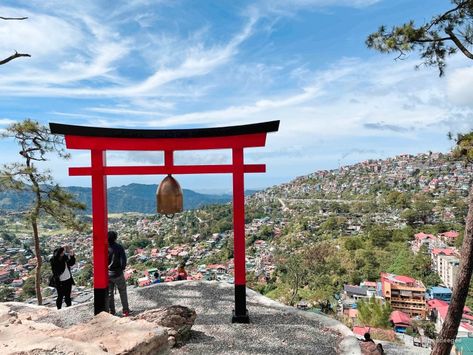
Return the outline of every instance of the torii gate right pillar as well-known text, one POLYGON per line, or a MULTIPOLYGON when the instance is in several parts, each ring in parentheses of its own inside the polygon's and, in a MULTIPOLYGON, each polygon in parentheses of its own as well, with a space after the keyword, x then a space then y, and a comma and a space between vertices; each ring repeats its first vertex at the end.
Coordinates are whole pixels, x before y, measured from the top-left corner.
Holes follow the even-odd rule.
POLYGON ((244 163, 243 148, 235 148, 232 150, 233 168, 233 216, 234 238, 234 265, 235 299, 235 307, 232 319, 232 323, 249 323, 249 316, 246 307, 246 271, 245 242, 245 217, 244 194, 244 163))

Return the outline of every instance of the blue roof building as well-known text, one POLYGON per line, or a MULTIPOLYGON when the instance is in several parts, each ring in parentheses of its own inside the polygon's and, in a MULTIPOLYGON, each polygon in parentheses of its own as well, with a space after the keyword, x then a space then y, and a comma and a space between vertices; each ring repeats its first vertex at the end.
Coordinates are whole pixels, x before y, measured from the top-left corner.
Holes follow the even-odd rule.
POLYGON ((438 299, 450 303, 452 295, 452 291, 448 288, 444 287, 439 287, 436 286, 429 288, 426 293, 427 298, 430 299, 438 299))

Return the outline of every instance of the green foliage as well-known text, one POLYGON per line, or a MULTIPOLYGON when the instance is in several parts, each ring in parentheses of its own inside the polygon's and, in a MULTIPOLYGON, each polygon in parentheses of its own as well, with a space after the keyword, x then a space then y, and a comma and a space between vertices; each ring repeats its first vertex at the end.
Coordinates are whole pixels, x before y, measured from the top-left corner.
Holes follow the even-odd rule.
POLYGON ((424 335, 430 338, 431 339, 436 339, 436 332, 435 325, 433 322, 427 321, 414 321, 413 324, 414 329, 423 329, 424 333, 424 335))
POLYGON ((385 247, 392 239, 392 230, 386 228, 380 225, 377 225, 370 229, 370 230, 368 234, 368 237, 371 242, 372 245, 376 247, 385 247))
POLYGON ((5 302, 13 300, 14 293, 14 289, 10 287, 1 285, 3 286, 0 286, 0 302, 5 302))
POLYGON ((343 231, 347 224, 347 220, 345 217, 335 216, 330 216, 327 220, 320 225, 320 232, 325 233, 337 232, 341 233, 343 231))
POLYGON ((391 208, 404 209, 410 207, 411 201, 409 194, 407 193, 396 191, 390 191, 386 197, 386 202, 391 208))
POLYGON ((367 279, 368 280, 373 281, 379 278, 380 268, 380 264, 377 255, 375 251, 370 249, 364 249, 357 251, 356 256, 355 256, 359 262, 360 260, 360 266, 359 270, 361 275, 363 279, 367 279))
POLYGON ((77 277, 75 277, 75 280, 78 286, 91 286, 93 277, 93 267, 91 263, 86 263, 83 268, 77 277))
POLYGON ((426 224, 433 214, 433 206, 431 200, 428 195, 422 194, 418 194, 414 197, 414 201, 411 208, 405 209, 401 214, 401 218, 404 219, 409 226, 413 226, 420 222, 426 224))
POLYGON ((413 209, 406 209, 401 213, 400 217, 404 220, 405 220, 406 224, 412 227, 413 226, 419 221, 419 216, 417 212, 413 209))
POLYGON ((270 226, 265 224, 258 230, 257 234, 257 238, 263 240, 270 240, 273 235, 273 228, 270 226))
POLYGON ((343 285, 343 283, 347 281, 346 272, 343 268, 342 263, 335 247, 332 242, 326 241, 307 245, 303 248, 298 248, 290 250, 280 250, 276 259, 278 281, 277 288, 279 291, 274 290, 269 294, 274 294, 278 292, 282 289, 286 290, 283 297, 285 297, 284 301, 292 305, 296 303, 302 298, 312 303, 325 304, 330 304, 333 300, 334 294, 340 290, 343 285))
POLYGON ((461 231, 455 241, 455 247, 460 249, 463 244, 464 235, 464 231, 461 231))
POLYGON ((35 279, 34 277, 30 277, 28 278, 27 278, 22 287, 22 292, 23 294, 26 298, 31 297, 36 295, 35 284, 35 279))
POLYGON ((425 223, 426 223, 428 219, 432 216, 432 211, 433 207, 430 196, 428 196, 424 194, 418 194, 414 197, 413 210, 417 212, 418 219, 419 219, 425 223))
POLYGON ((407 53, 415 51, 419 52, 425 66, 434 66, 438 68, 441 77, 444 73, 447 57, 454 54, 459 50, 469 59, 473 59, 473 55, 468 49, 473 43, 473 29, 472 25, 473 15, 473 0, 451 0, 453 8, 440 15, 434 16, 431 20, 420 26, 416 26, 412 20, 399 26, 395 26, 391 30, 387 30, 385 26, 381 26, 378 31, 369 35, 366 41, 367 46, 382 53, 399 53, 398 59, 404 57, 407 53))
POLYGON ((407 226, 402 229, 397 229, 393 230, 392 237, 392 241, 395 242, 406 242, 412 240, 414 235, 414 231, 412 227, 408 226, 407 226))
POLYGON ((454 157, 457 159, 462 159, 469 163, 473 162, 473 132, 465 134, 457 134, 456 145, 452 152, 454 157))
POLYGON ((414 277, 421 279, 426 287, 436 286, 442 282, 440 278, 437 273, 431 270, 431 259, 426 245, 423 245, 415 256, 414 258, 413 273, 412 273, 414 277))
POLYGON ((362 325, 374 327, 379 328, 391 328, 391 324, 389 320, 390 315, 392 311, 391 306, 387 303, 383 304, 382 301, 377 299, 373 295, 368 301, 363 300, 357 301, 358 319, 362 325))
POLYGON ((362 239, 359 237, 351 237, 345 240, 345 242, 344 247, 345 245, 345 249, 352 251, 363 248, 364 244, 362 239))

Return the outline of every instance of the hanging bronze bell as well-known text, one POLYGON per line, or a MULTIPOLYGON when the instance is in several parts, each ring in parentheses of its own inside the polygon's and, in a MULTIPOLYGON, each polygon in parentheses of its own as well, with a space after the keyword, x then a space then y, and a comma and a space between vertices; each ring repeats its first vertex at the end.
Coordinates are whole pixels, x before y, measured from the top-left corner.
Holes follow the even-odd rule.
POLYGON ((157 212, 161 214, 165 214, 166 216, 171 217, 175 214, 183 211, 183 194, 180 185, 170 174, 163 179, 157 190, 157 212))

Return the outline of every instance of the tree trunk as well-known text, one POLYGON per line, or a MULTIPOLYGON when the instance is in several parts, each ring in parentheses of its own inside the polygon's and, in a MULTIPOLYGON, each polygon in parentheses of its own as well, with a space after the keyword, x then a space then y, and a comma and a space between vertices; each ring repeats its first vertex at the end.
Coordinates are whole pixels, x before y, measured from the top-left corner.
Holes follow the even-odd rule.
POLYGON ((293 306, 294 306, 294 302, 296 297, 298 293, 299 283, 299 277, 296 273, 295 283, 295 287, 294 285, 292 296, 290 301, 290 305, 293 306))
POLYGON ((36 259, 37 263, 35 271, 35 288, 38 304, 38 305, 42 305, 41 282, 41 274, 42 260, 40 248, 39 236, 37 224, 37 216, 31 216, 31 222, 33 230, 34 243, 36 259))
MULTIPOLYGON (((41 195, 40 188, 35 175, 31 170, 29 176, 33 186, 33 191, 35 194, 35 198, 36 198, 34 206, 31 212, 31 221, 33 232, 36 260, 37 260, 37 264, 35 272, 35 287, 38 305, 42 305, 41 282, 41 273, 42 259, 41 254, 39 237, 38 228, 37 222, 39 215, 41 203, 41 195)), ((27 158, 27 164, 28 168, 33 169, 33 166, 30 161, 30 158, 27 158)))
POLYGON ((452 297, 442 329, 437 339, 432 355, 446 355, 450 354, 451 348, 455 341, 460 323, 462 318, 463 310, 468 293, 473 267, 473 185, 470 189, 468 201, 468 213, 466 219, 466 223, 463 244, 462 244, 460 261, 458 273, 453 290, 452 297))

